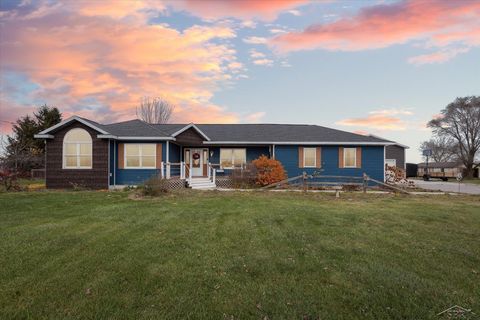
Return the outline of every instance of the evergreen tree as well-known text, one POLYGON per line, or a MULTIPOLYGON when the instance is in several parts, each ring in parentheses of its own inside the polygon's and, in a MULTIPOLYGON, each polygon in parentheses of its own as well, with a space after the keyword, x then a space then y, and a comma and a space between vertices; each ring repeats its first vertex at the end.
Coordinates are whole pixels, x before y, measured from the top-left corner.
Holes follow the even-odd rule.
POLYGON ((3 166, 15 172, 27 172, 33 168, 41 168, 44 164, 44 160, 45 144, 43 140, 35 139, 34 135, 45 129, 58 123, 61 121, 61 114, 57 108, 44 105, 35 112, 33 117, 28 115, 21 117, 14 123, 12 128, 13 134, 7 137, 7 145, 5 149, 5 155, 2 160, 3 166))

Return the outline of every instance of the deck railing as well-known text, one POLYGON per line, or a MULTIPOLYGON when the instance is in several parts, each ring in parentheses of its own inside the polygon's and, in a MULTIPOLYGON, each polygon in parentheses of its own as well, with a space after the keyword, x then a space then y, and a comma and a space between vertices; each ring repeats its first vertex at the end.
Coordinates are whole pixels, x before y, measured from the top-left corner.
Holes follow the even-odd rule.
MULTIPOLYGON (((193 177, 192 172, 190 165, 183 162, 175 163, 165 162, 161 162, 160 173, 162 179, 170 179, 173 177, 178 177, 183 180, 187 180, 191 182, 193 177)), ((207 165, 207 178, 211 181, 215 183, 217 170, 214 166, 219 166, 209 162, 207 165)))

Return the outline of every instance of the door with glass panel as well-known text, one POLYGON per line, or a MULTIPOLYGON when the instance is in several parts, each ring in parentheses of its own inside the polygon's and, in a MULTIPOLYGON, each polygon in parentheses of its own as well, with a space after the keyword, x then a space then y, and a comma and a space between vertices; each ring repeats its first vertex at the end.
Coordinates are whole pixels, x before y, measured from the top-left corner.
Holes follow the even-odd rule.
POLYGON ((193 177, 205 176, 207 175, 208 153, 208 149, 198 148, 189 148, 184 150, 184 156, 185 162, 188 168, 187 170, 191 170, 193 177))

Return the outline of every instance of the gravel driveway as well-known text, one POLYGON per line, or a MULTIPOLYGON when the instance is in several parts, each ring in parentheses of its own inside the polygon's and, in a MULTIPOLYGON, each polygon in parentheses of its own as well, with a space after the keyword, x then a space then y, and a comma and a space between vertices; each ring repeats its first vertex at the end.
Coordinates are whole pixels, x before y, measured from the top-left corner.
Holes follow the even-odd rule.
POLYGON ((453 192, 471 194, 480 195, 480 185, 471 184, 465 183, 451 182, 431 181, 415 180, 415 184, 417 187, 429 190, 433 190, 438 191, 438 190, 446 192, 453 192))

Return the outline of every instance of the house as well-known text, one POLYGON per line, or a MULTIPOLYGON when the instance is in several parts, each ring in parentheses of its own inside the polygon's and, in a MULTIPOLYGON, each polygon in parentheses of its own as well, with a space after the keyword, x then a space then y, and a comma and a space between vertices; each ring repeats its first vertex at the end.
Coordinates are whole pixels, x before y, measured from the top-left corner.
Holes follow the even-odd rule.
MULTIPOLYGON (((182 179, 191 184, 200 181, 214 185, 216 177, 228 175, 233 168, 241 167, 262 155, 277 159, 283 164, 289 177, 297 176, 305 172, 310 174, 320 170, 323 175, 360 176, 365 173, 377 180, 384 181, 387 146, 400 146, 395 142, 378 137, 361 135, 314 125, 268 124, 149 124, 139 120, 134 120, 104 125, 78 116, 74 116, 39 133, 34 137, 46 140, 46 188, 66 188, 76 185, 100 189, 124 185, 137 185, 153 176, 160 176, 167 179, 182 179)), ((404 163, 404 157, 399 158, 397 163, 404 163)), ((390 156, 405 155, 401 151, 390 156)))

